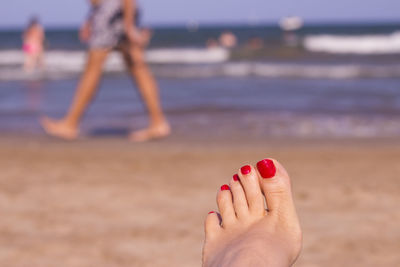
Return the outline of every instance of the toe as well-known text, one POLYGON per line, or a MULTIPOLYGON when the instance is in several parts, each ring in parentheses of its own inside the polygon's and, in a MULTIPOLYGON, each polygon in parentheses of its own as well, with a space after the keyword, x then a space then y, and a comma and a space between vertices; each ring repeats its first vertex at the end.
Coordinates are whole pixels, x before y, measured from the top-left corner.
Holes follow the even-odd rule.
POLYGON ((236 220, 236 215, 233 206, 232 196, 229 185, 223 185, 218 193, 217 198, 217 204, 221 215, 222 221, 222 226, 225 227, 233 224, 236 220))
POLYGON ((243 187, 249 208, 250 213, 254 215, 258 215, 262 216, 265 212, 264 201, 262 193, 260 188, 258 175, 254 168, 249 165, 244 165, 239 171, 240 180, 243 187))
POLYGON ((211 211, 206 218, 205 223, 205 233, 206 239, 211 239, 215 237, 221 229, 219 216, 218 215, 216 212, 212 211, 211 211))
POLYGON ((45 116, 44 116, 42 117, 41 117, 39 121, 40 121, 40 125, 42 126, 45 131, 47 131, 47 130, 51 124, 52 121, 50 120, 51 119, 45 116))
POLYGON ((285 169, 275 160, 269 159, 265 159, 257 162, 257 169, 260 175, 260 180, 261 188, 265 196, 268 209, 269 212, 279 212, 279 210, 286 210, 291 207, 295 208, 294 207, 292 199, 290 181, 289 177, 285 169))
POLYGON ((240 182, 239 177, 236 173, 231 180, 230 185, 232 195, 233 199, 233 204, 236 215, 239 219, 245 218, 248 217, 249 211, 249 209, 247 201, 244 190, 240 182))

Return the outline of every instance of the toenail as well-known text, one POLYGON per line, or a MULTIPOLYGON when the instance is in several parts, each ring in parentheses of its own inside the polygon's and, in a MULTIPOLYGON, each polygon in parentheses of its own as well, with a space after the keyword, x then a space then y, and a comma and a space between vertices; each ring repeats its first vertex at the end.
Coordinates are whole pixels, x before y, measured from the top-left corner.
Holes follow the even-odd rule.
POLYGON ((275 176, 276 172, 276 168, 272 160, 268 159, 263 159, 257 163, 257 168, 263 178, 271 178, 275 176))
POLYGON ((239 177, 236 173, 234 176, 233 174, 233 179, 234 181, 238 181, 239 179, 239 177))
POLYGON ((251 171, 251 167, 248 165, 246 165, 241 168, 241 173, 244 175, 246 175, 250 173, 251 171))
POLYGON ((230 190, 230 187, 229 186, 225 184, 226 185, 222 185, 221 187, 221 191, 230 190))
POLYGON ((212 214, 216 212, 213 211, 211 211, 207 214, 212 214))

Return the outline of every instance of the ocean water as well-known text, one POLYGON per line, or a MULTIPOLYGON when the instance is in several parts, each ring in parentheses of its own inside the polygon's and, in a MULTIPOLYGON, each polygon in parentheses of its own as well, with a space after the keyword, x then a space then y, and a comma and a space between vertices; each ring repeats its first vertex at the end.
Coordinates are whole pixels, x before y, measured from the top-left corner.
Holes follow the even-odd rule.
MULTIPOLYGON (((159 82, 164 108, 178 136, 192 135, 206 136, 212 134, 224 136, 235 133, 244 137, 259 136, 298 137, 400 137, 400 25, 321 25, 305 27, 288 41, 277 26, 206 27, 196 30, 184 28, 158 28, 154 30, 154 37, 146 55, 159 82), (208 39, 218 37, 223 30, 231 30, 238 38, 239 46, 232 50, 220 48, 206 49, 205 44, 208 39), (255 37, 263 39, 263 47, 253 49, 250 44, 255 37)), ((54 29, 47 31, 46 71, 27 76, 21 70, 23 55, 21 51, 20 31, 0 31, 0 133, 13 133, 42 134, 37 119, 44 114, 60 118, 68 107, 85 60, 84 46, 79 43, 76 30, 54 29)), ((145 110, 124 68, 118 53, 113 53, 108 60, 98 96, 86 114, 83 125, 83 132, 89 135, 108 134, 123 134, 146 124, 145 110)))

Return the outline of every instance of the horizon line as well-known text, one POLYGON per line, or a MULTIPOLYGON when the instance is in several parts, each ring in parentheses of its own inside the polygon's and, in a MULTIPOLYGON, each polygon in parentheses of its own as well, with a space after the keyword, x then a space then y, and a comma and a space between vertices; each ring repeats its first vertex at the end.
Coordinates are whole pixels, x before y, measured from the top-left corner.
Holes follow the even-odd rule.
MULTIPOLYGON (((199 28, 228 27, 279 27, 279 21, 265 21, 253 23, 249 22, 233 22, 198 22, 194 21, 188 22, 155 23, 148 24, 144 24, 143 26, 153 28, 186 28, 193 23, 199 28)), ((400 20, 351 20, 346 21, 342 20, 341 21, 329 20, 304 20, 304 27, 313 26, 333 26, 372 25, 391 25, 400 24, 400 20)), ((48 29, 68 29, 79 28, 81 24, 46 24, 45 22, 44 26, 48 29)), ((24 29, 24 26, 18 25, 0 25, 0 30, 19 30, 24 29)))

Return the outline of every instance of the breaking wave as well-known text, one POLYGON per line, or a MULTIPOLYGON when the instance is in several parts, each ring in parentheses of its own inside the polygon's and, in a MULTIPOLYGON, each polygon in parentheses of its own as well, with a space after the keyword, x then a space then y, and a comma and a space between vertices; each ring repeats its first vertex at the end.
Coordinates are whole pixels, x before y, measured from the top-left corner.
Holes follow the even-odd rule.
POLYGON ((341 54, 358 54, 362 55, 379 54, 395 54, 400 53, 400 32, 395 32, 388 35, 360 35, 356 36, 348 35, 313 35, 305 37, 304 42, 304 47, 308 50, 314 52, 321 52, 341 54))
MULTIPOLYGON (((386 64, 370 63, 372 64, 356 63, 351 64, 339 63, 329 64, 300 62, 280 63, 245 61, 237 62, 229 60, 229 51, 222 49, 177 49, 159 49, 151 50, 146 53, 147 60, 153 64, 152 68, 157 76, 163 77, 180 78, 238 77, 245 77, 288 78, 325 79, 379 78, 400 78, 400 63, 386 64)), ((17 50, 2 50, 0 54, 0 80, 19 80, 32 78, 59 79, 78 74, 82 71, 85 61, 85 51, 49 51, 46 55, 45 61, 46 67, 44 72, 27 75, 22 71, 23 53, 17 50)), ((116 53, 112 53, 105 64, 105 72, 112 73, 118 73, 124 71, 124 65, 120 56, 116 53)))

